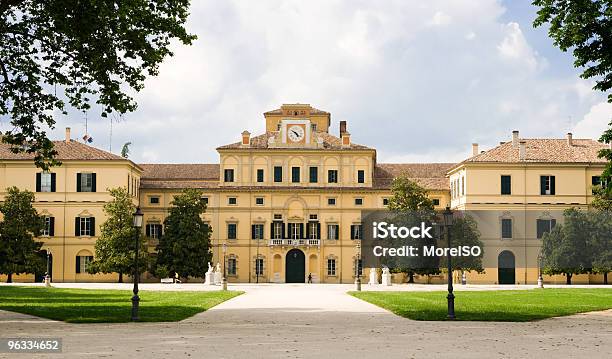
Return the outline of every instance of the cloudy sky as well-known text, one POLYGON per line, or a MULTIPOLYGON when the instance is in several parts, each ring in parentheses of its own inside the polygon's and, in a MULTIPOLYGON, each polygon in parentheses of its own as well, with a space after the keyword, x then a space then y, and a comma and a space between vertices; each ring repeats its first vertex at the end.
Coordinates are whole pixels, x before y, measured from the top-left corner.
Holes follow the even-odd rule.
MULTIPOLYGON (((609 121, 612 111, 603 94, 591 90, 592 83, 578 78, 579 71, 573 68, 571 55, 555 49, 544 28, 533 29, 531 24, 536 12, 529 0, 369 1, 365 0, 337 1, 216 1, 194 0, 188 29, 199 37, 192 47, 175 47, 175 56, 164 63, 159 76, 148 80, 145 89, 138 96, 139 110, 112 124, 112 151, 118 153, 123 142, 133 142, 131 158, 137 162, 183 163, 218 162, 217 146, 238 141, 243 130, 256 134, 264 132, 263 112, 277 108, 283 103, 307 103, 332 113, 332 133, 337 134, 339 120, 346 120, 354 142, 374 147, 378 150, 379 162, 459 161, 468 155, 472 141, 486 149, 510 137, 511 130, 518 129, 523 137, 560 137, 570 130, 578 137, 598 137, 609 121)), ((110 122, 91 110, 88 115, 89 131, 96 147, 110 148, 110 122)), ((74 136, 84 134, 84 118, 81 113, 59 118, 55 136, 62 139, 64 126, 72 126, 74 136)))

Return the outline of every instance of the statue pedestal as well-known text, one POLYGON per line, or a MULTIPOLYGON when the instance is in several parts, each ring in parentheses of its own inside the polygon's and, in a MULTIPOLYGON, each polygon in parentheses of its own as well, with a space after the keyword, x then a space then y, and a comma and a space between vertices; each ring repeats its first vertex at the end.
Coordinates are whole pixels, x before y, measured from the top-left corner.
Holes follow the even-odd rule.
POLYGON ((391 274, 389 273, 383 273, 382 276, 382 284, 386 286, 390 286, 392 285, 391 278, 391 274))
POLYGON ((220 271, 216 271, 214 274, 214 284, 216 285, 220 285, 222 281, 222 276, 220 271))
POLYGON ((368 284, 371 285, 373 285, 378 284, 377 275, 378 274, 374 271, 371 271, 369 275, 369 280, 368 284))
POLYGON ((208 285, 214 285, 214 272, 206 272, 205 277, 205 284, 208 285))

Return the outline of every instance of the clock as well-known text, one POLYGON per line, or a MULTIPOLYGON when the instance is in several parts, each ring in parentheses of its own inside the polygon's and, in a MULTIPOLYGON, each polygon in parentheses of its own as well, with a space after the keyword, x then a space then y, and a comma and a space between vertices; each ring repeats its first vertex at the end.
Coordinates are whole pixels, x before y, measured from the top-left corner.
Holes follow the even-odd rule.
POLYGON ((297 125, 292 125, 287 128, 288 133, 288 138, 293 142, 299 142, 303 140, 304 138, 305 132, 304 127, 297 125))

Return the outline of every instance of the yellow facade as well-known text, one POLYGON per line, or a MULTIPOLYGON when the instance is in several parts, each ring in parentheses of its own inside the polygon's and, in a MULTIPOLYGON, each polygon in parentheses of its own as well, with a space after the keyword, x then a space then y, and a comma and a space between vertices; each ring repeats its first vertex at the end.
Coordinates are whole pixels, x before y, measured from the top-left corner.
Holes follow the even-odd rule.
MULTIPOLYGON (((472 158, 458 164, 382 164, 377 162, 375 149, 354 143, 345 122, 341 122, 338 136, 331 134, 331 114, 303 104, 290 104, 265 113, 266 133, 252 137, 248 130, 237 136, 238 142, 219 147, 219 164, 174 165, 170 164, 135 164, 130 161, 73 140, 57 141, 56 145, 62 165, 51 170, 55 175, 55 192, 37 192, 35 205, 41 214, 54 217, 54 235, 40 238, 53 257, 53 282, 117 281, 117 274, 93 275, 77 273, 77 257, 93 256, 95 241, 105 217, 101 208, 109 199, 108 188, 126 186, 145 214, 143 234, 149 236, 152 252, 163 230, 163 224, 174 196, 185 188, 201 189, 209 205, 203 219, 212 227, 213 265, 226 263, 229 282, 304 282, 311 275, 313 282, 332 283, 352 283, 355 279, 359 239, 352 239, 361 221, 361 210, 385 209, 393 178, 404 172, 427 189, 439 210, 448 206, 461 210, 543 211, 564 209, 572 206, 587 207, 591 200, 592 177, 600 174, 604 164, 595 160, 549 161, 515 160, 519 146, 502 153, 504 145, 481 154, 476 150, 472 158), (78 173, 96 173, 96 192, 77 192, 78 173), (554 175, 556 179, 556 194, 542 197, 538 188, 541 174, 554 175), (94 235, 75 235, 76 218, 96 218, 94 235), (500 195, 500 179, 502 175, 511 177, 511 195, 500 195), (508 155, 505 161, 490 157, 508 155)), ((497 228, 483 231, 487 262, 494 262, 501 251, 510 249, 516 258, 516 283, 534 283, 537 277, 537 255, 540 241, 525 230, 520 238, 500 239, 497 228)), ((0 188, 15 187, 38 191, 37 170, 29 158, 12 155, 4 148, 0 162, 0 188)), ((471 283, 497 283, 497 267, 489 267, 484 274, 468 274, 471 283)), ((444 275, 418 278, 419 282, 442 282, 444 275)), ((579 276, 578 282, 593 282, 598 280, 597 276, 579 276)), ((31 281, 34 276, 17 276, 14 280, 31 281)), ((159 280, 147 273, 143 280, 159 280)), ((527 148, 528 156, 538 150, 527 148)), ((580 147, 586 143, 575 140, 580 147)))

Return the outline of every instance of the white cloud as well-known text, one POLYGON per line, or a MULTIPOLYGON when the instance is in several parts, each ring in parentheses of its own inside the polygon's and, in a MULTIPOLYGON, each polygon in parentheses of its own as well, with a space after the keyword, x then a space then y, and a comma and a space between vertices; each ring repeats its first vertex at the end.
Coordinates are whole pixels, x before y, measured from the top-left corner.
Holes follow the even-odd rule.
POLYGON ((590 111, 586 114, 582 120, 575 125, 572 132, 576 137, 583 138, 591 138, 598 139, 604 131, 608 128, 608 124, 612 121, 612 103, 602 102, 591 107, 590 111))
POLYGON ((529 45, 525 39, 518 23, 514 22, 510 22, 505 26, 504 33, 504 37, 500 44, 496 47, 501 57, 507 60, 515 62, 520 64, 532 71, 536 70, 538 66, 538 62, 537 55, 529 45))
POLYGON ((438 26, 442 26, 447 25, 451 23, 451 16, 448 15, 443 12, 437 10, 431 19, 428 23, 429 25, 438 26))

